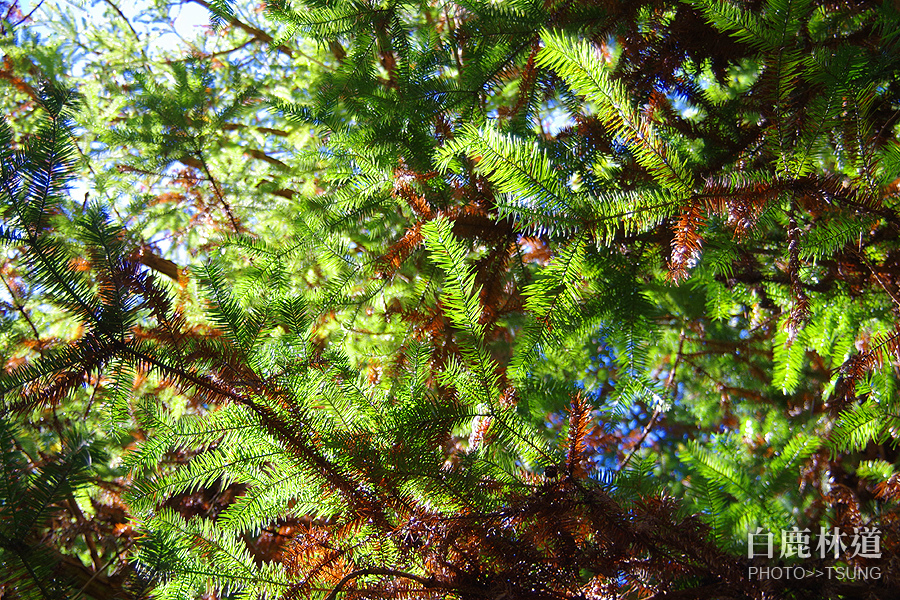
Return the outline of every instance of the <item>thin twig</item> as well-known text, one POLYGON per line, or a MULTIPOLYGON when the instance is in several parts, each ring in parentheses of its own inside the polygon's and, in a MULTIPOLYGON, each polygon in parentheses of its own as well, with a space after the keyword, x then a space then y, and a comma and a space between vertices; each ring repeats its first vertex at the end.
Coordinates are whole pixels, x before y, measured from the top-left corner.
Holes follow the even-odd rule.
POLYGON ((43 4, 44 0, 40 0, 28 14, 23 16, 23 18, 18 21, 15 25, 16 27, 29 19, 35 11, 37 11, 43 4))
POLYGON ((235 233, 240 233, 240 226, 237 221, 229 204, 225 199, 218 182, 212 175, 210 170, 202 153, 197 151, 197 156, 205 173, 212 185, 217 198, 224 208, 234 229, 235 233))
POLYGON ((91 409, 94 402, 97 391, 100 389, 100 383, 102 372, 102 368, 97 374, 96 384, 95 384, 91 394, 85 408, 83 415, 83 419, 86 421, 91 409))
POLYGON ((890 290, 863 252, 857 251, 856 253, 861 260, 871 272, 881 287, 886 292, 896 305, 900 309, 900 300, 895 293, 890 290))
POLYGON ((76 600, 84 594, 88 586, 101 574, 116 560, 122 556, 125 552, 131 548, 132 543, 128 542, 122 549, 111 558, 99 569, 95 571, 82 587, 74 596, 72 600, 76 600))
POLYGON ((139 35, 123 12, 119 8, 112 0, 104 0, 120 17, 126 24, 132 33, 136 40, 136 41, 140 42, 139 35))
MULTIPOLYGON (((230 16, 227 20, 229 24, 241 29, 255 38, 263 42, 271 44, 274 42, 274 38, 269 34, 258 28, 241 21, 235 16, 230 16)), ((282 44, 274 48, 278 51, 285 54, 290 57, 293 57, 294 51, 290 48, 282 44)), ((206 0, 188 0, 204 7, 211 12, 215 12, 210 2, 206 0)))
MULTIPOLYGON (((658 403, 650 419, 644 429, 640 437, 623 462, 621 468, 624 469, 641 446, 649 434, 655 424, 661 413, 661 403, 658 403)), ((685 333, 683 328, 681 329, 678 350, 675 359, 672 364, 665 386, 665 391, 670 392, 674 387, 675 374, 682 357, 682 352, 685 339, 685 333)))
POLYGON ((31 328, 35 336, 36 341, 40 342, 41 337, 39 332, 32 320, 31 320, 24 307, 18 300, 11 287, 4 277, 0 273, 0 280, 2 280, 4 285, 8 291, 12 300, 13 307, 18 310, 28 324, 31 328))

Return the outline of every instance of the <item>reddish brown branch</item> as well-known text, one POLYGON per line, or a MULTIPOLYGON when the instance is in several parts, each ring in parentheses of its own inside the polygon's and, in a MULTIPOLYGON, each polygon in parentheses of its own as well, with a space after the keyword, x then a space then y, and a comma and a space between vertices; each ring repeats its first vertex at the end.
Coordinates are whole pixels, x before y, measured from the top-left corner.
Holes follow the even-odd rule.
MULTIPOLYGON (((227 19, 228 24, 244 31, 260 41, 269 44, 274 43, 274 38, 269 34, 262 30, 241 21, 237 17, 233 16, 227 19)), ((294 54, 291 49, 283 45, 275 46, 276 50, 292 58, 294 54)), ((211 12, 215 12, 211 4, 206 0, 188 0, 202 6, 211 12)))

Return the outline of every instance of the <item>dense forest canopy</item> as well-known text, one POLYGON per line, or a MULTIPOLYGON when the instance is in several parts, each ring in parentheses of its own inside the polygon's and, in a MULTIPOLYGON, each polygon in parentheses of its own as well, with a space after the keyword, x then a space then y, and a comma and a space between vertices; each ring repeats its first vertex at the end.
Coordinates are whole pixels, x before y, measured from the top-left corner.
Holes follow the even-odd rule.
POLYGON ((217 0, 21 4, 0 0, 2 59, 0 322, 0 598, 264 598, 311 599, 897 598, 900 587, 900 480, 897 441, 900 431, 900 6, 893 1, 547 0, 304 0, 245 3, 217 0))

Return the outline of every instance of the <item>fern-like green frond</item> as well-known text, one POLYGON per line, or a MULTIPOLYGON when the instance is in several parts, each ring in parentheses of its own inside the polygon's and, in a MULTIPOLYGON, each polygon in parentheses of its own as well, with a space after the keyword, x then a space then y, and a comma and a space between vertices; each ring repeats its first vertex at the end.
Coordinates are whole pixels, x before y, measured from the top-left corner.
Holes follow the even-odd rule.
POLYGON ((666 144, 632 106, 629 96, 623 85, 613 79, 592 45, 584 41, 576 41, 562 34, 546 31, 541 34, 544 46, 537 58, 538 63, 557 72, 575 92, 594 104, 610 133, 623 139, 634 150, 637 161, 648 170, 661 185, 684 197, 694 190, 694 179, 687 162, 673 147, 666 144))

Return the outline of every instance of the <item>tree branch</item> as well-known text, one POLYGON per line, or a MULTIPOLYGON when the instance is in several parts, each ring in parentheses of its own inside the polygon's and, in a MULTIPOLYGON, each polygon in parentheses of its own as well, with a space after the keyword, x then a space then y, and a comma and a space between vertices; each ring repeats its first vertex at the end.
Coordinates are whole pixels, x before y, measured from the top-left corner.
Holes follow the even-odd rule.
POLYGON ((119 8, 112 0, 104 0, 104 2, 110 6, 126 24, 130 30, 134 37, 136 41, 140 42, 140 38, 137 32, 132 25, 129 20, 125 15, 119 8))
POLYGON ((207 163, 201 152, 197 152, 197 157, 204 172, 213 186, 214 192, 217 199, 225 210, 234 229, 235 233, 240 232, 240 226, 234 215, 233 211, 228 203, 225 199, 218 182, 212 175, 207 163))
POLYGON ((328 595, 325 600, 335 600, 343 587, 351 580, 364 575, 383 575, 413 580, 421 584, 426 587, 434 587, 435 585, 433 578, 426 578, 410 573, 388 569, 378 568, 365 568, 350 573, 342 578, 328 595))
POLYGON ((0 278, 10 295, 13 307, 21 314, 32 330, 35 336, 36 341, 40 341, 41 337, 39 332, 34 323, 27 313, 24 307, 17 298, 11 287, 4 277, 0 273, 0 278))
MULTIPOLYGON (((624 469, 641 446, 649 434, 655 424, 661 413, 660 403, 658 403, 650 419, 644 429, 640 437, 623 462, 621 468, 624 469)), ((669 373, 666 383, 665 388, 667 392, 671 392, 674 386, 674 379, 677 368, 681 360, 685 336, 684 328, 680 333, 679 345, 676 356, 669 373)))
MULTIPOLYGON (((228 24, 236 27, 244 31, 260 41, 270 44, 274 43, 274 38, 269 34, 262 30, 240 21, 237 17, 233 16, 228 19, 228 24)), ((294 52, 288 47, 283 45, 279 45, 274 48, 284 54, 293 58, 294 52)), ((211 12, 214 12, 210 3, 206 0, 188 0, 202 6, 211 12)))

